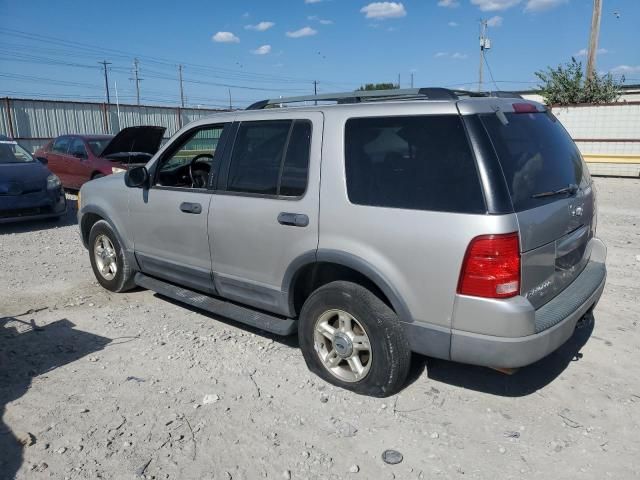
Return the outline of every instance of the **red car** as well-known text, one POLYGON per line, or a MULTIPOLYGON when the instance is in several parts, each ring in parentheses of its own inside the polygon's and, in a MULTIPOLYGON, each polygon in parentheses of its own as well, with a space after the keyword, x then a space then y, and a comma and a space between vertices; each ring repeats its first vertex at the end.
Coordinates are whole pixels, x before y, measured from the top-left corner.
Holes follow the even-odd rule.
POLYGON ((64 187, 72 189, 78 189, 86 182, 93 179, 114 173, 123 172, 128 168, 137 165, 145 164, 157 151, 161 144, 165 128, 154 126, 139 126, 122 129, 117 135, 65 135, 57 137, 35 153, 35 157, 39 159, 45 159, 49 169, 59 177, 64 187))

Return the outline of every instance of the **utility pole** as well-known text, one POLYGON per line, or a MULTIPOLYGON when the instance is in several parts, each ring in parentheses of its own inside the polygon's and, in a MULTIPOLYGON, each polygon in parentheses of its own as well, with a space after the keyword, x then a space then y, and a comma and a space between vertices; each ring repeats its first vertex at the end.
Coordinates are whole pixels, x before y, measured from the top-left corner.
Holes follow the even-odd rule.
POLYGON ((184 109, 185 105, 184 95, 183 84, 183 77, 182 75, 183 67, 181 63, 178 67, 179 77, 180 91, 180 95, 181 105, 184 109))
POLYGON ((414 73, 411 73, 410 76, 410 80, 411 78, 410 82, 411 88, 414 88, 414 73))
POLYGON ((106 94, 106 100, 107 104, 110 104, 110 96, 109 89, 108 74, 107 65, 111 65, 111 62, 106 62, 108 61, 104 60, 101 62, 97 62, 102 65, 103 65, 104 71, 105 84, 106 94))
POLYGON ((140 105, 140 81, 144 79, 139 77, 139 62, 138 58, 134 58, 134 78, 130 78, 130 80, 134 80, 135 81, 136 91, 137 105, 140 105))
POLYGON ((230 111, 233 110, 232 103, 231 91, 229 87, 228 89, 229 103, 229 109, 230 111))
POLYGON ((487 37, 487 20, 481 19, 480 22, 480 55, 479 72, 478 91, 483 91, 483 73, 485 49, 486 50, 490 49, 490 41, 487 37))
POLYGON ((586 75, 587 81, 590 81, 593 77, 596 66, 596 59, 598 47, 601 14, 602 10, 602 0, 594 0, 589 44, 587 65, 586 70, 586 75))
POLYGON ((400 83, 401 85, 401 75, 399 72, 398 77, 397 88, 399 89, 401 88, 400 83))
MULTIPOLYGON (((314 96, 318 95, 317 94, 317 86, 318 82, 314 80, 313 84, 314 86, 314 96)), ((313 103, 317 106, 317 100, 313 103)))

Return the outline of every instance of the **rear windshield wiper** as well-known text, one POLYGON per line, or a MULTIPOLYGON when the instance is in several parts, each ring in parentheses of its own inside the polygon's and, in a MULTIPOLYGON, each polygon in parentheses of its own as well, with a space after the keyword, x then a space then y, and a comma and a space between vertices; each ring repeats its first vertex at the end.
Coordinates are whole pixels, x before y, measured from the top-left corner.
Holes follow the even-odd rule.
POLYGON ((535 199, 538 198, 550 197, 551 196, 567 194, 570 195, 575 195, 578 190, 578 185, 572 184, 567 185, 567 186, 554 191, 543 192, 534 194, 530 197, 535 199))

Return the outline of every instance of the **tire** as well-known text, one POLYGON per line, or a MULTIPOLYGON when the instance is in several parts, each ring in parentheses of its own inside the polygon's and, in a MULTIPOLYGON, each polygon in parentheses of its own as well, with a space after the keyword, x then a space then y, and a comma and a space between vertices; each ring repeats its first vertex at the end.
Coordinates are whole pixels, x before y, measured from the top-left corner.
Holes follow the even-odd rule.
POLYGON ((301 349, 308 367, 311 371, 331 384, 368 396, 385 397, 394 394, 403 386, 410 368, 411 353, 409 345, 396 314, 378 297, 362 286, 346 281, 335 281, 323 286, 312 293, 304 304, 300 315, 298 332, 301 349), (364 369, 360 374, 355 374, 359 369, 352 352, 357 352, 359 365, 364 369), (339 328, 343 324, 350 324, 346 334, 339 328), (332 341, 330 339, 332 326, 334 330, 332 341), (362 342, 363 337, 369 342, 362 342))
POLYGON ((133 280, 135 274, 125 254, 124 250, 115 233, 107 221, 101 220, 94 224, 90 231, 88 244, 91 264, 94 274, 99 283, 106 289, 115 292, 123 292, 131 289, 135 287, 133 280), (106 269, 106 274, 100 271, 99 261, 104 266, 108 263, 111 267, 106 269), (108 250, 104 257, 99 259, 100 255, 96 255, 96 250, 108 250))
POLYGON ((91 180, 93 180, 104 177, 105 175, 101 173, 98 173, 94 174, 91 178, 91 180))

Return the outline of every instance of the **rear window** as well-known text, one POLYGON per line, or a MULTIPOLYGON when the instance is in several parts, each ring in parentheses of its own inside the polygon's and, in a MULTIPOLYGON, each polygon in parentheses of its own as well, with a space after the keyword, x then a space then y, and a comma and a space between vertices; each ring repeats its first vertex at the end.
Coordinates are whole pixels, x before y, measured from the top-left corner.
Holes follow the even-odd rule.
POLYGON ((348 120, 345 129, 345 163, 347 187, 349 199, 353 204, 396 208, 441 211, 464 213, 484 213, 486 210, 474 160, 460 117, 456 115, 433 115, 427 116, 358 118, 348 120))
POLYGON ((558 196, 531 198, 536 194, 558 190, 572 184, 584 187, 590 181, 588 171, 575 144, 557 119, 550 112, 540 113, 505 113, 506 124, 495 114, 485 114, 480 116, 494 146, 503 170, 515 210, 520 211, 530 209, 558 200, 558 196))

